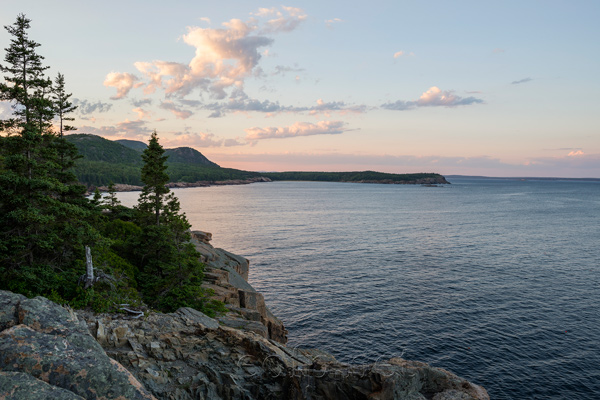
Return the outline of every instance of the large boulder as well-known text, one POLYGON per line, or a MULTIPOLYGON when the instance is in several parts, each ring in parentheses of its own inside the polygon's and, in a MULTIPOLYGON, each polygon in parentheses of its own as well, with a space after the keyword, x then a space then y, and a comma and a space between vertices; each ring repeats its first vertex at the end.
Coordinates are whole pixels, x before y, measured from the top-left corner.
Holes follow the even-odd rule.
POLYGON ((25 387, 35 388, 34 392, 45 393, 63 393, 67 391, 72 394, 55 397, 49 395, 45 398, 126 399, 154 399, 152 395, 146 391, 127 369, 106 355, 100 344, 91 336, 85 324, 80 322, 76 314, 42 297, 31 299, 10 292, 0 291, 0 370, 3 374, 1 389, 18 397, 25 387), (12 387, 6 383, 9 376, 23 383, 12 387))

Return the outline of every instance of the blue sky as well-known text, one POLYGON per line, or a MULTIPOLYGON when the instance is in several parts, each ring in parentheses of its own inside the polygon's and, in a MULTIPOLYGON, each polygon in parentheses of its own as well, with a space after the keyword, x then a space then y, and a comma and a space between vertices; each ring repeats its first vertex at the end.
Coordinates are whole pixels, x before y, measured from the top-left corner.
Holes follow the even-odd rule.
MULTIPOLYGON (((389 172, 437 172, 448 175, 600 177, 600 50, 600 3, 596 1, 514 1, 492 2, 470 1, 272 2, 108 1, 3 1, 0 24, 11 24, 21 11, 33 21, 30 37, 43 45, 38 49, 51 67, 50 73, 62 72, 80 107, 76 122, 80 133, 95 133, 111 139, 125 138, 146 140, 155 128, 166 147, 192 146, 222 166, 254 170, 377 170, 389 172)), ((8 47, 9 35, 0 33, 0 48, 8 47)), ((7 104, 0 104, 0 113, 8 113, 7 104)))

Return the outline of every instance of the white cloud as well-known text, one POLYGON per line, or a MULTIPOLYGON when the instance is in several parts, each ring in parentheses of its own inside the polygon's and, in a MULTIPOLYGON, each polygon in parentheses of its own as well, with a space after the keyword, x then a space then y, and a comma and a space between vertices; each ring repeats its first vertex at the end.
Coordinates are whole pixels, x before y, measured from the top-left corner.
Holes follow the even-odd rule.
POLYGON ((394 53, 393 57, 396 59, 402 57, 411 57, 415 55, 413 52, 408 52, 408 53, 404 51, 399 51, 395 53, 394 53))
POLYGON ((165 148, 184 147, 219 147, 223 145, 223 140, 210 133, 198 132, 200 133, 180 132, 175 132, 167 136, 165 136, 161 139, 165 148))
POLYGON ((183 98, 196 89, 208 92, 212 98, 221 99, 227 97, 227 91, 232 88, 242 89, 246 77, 262 75, 258 64, 262 54, 260 49, 272 45, 273 39, 267 35, 294 30, 307 17, 301 9, 283 6, 279 9, 259 9, 255 16, 247 21, 236 19, 223 23, 221 28, 188 27, 187 33, 182 36, 182 41, 195 49, 195 55, 187 64, 160 60, 135 62, 134 66, 145 78, 142 84, 135 75, 128 73, 110 73, 106 78, 104 85, 117 88, 117 95, 112 98, 119 99, 125 97, 131 89, 143 84, 145 94, 150 94, 163 89, 167 98, 173 96, 183 98))
POLYGON ((342 121, 321 121, 315 124, 306 122, 297 122, 290 126, 280 127, 270 127, 264 128, 254 127, 245 129, 246 135, 245 139, 251 142, 264 139, 277 138, 283 138, 329 134, 341 134, 349 129, 345 129, 346 123, 342 121))
POLYGON ((140 107, 138 107, 132 110, 132 111, 137 113, 138 115, 138 119, 150 119, 152 115, 153 114, 146 110, 145 110, 140 107))
POLYGON ((282 9, 287 12, 287 15, 275 9, 268 9, 268 14, 259 15, 259 16, 272 15, 276 17, 267 21, 261 31, 266 33, 281 32, 289 32, 297 28, 300 23, 307 19, 307 15, 299 8, 282 6, 282 9))
POLYGON ((112 72, 107 75, 103 84, 107 87, 115 87, 117 90, 117 94, 110 99, 121 99, 125 97, 129 92, 132 88, 136 88, 144 84, 140 81, 138 77, 130 73, 122 73, 112 72))
POLYGON ((585 154, 584 152, 580 150, 575 150, 577 151, 572 151, 567 154, 568 157, 575 157, 584 156, 585 154))
POLYGON ((145 139, 149 135, 150 131, 146 124, 146 122, 139 119, 134 121, 126 120, 118 123, 114 126, 102 126, 98 128, 86 125, 78 127, 78 132, 92 134, 102 136, 117 136, 125 138, 145 139))
POLYGON ((433 86, 423 93, 418 100, 412 101, 405 101, 401 100, 391 103, 386 103, 381 106, 382 108, 390 110, 408 110, 420 107, 433 107, 437 106, 450 107, 454 107, 464 105, 478 104, 483 103, 483 100, 473 97, 468 97, 464 98, 456 95, 451 91, 443 91, 437 87, 433 86))
POLYGON ((332 28, 334 24, 343 22, 343 20, 339 18, 335 18, 331 19, 325 20, 325 23, 328 28, 332 28))

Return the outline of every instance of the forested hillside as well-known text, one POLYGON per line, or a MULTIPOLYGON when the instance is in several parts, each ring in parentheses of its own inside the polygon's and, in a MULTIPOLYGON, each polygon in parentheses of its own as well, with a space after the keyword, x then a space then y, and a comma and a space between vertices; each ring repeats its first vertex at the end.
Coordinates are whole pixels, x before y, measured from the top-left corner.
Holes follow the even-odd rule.
MULTIPOLYGON (((371 183, 447 183, 441 175, 433 173, 394 174, 370 171, 340 172, 255 172, 224 168, 209 160, 201 152, 189 147, 180 147, 173 149, 166 149, 168 171, 172 182, 185 182, 192 183, 200 181, 213 182, 231 180, 242 180, 263 176, 275 181, 285 180, 294 181, 362 182, 371 183)), ((75 145, 83 157, 76 162, 74 172, 80 181, 88 186, 98 186, 107 185, 111 182, 134 185, 141 185, 140 177, 141 155, 146 146, 143 142, 128 140, 112 141, 95 135, 85 134, 73 134, 65 136, 66 140, 75 145)))
MULTIPOLYGON (((79 152, 83 157, 77 160, 73 171, 81 182, 89 186, 96 186, 107 185, 111 182, 134 185, 141 185, 140 172, 142 164, 141 151, 145 149, 145 143, 127 140, 113 141, 95 135, 85 134, 73 134, 64 136, 66 140, 76 146, 79 152)), ((197 150, 187 147, 171 149, 166 149, 165 154, 168 158, 166 164, 172 182, 221 181, 225 180, 244 179, 260 176, 259 173, 222 168, 209 160, 197 150)))

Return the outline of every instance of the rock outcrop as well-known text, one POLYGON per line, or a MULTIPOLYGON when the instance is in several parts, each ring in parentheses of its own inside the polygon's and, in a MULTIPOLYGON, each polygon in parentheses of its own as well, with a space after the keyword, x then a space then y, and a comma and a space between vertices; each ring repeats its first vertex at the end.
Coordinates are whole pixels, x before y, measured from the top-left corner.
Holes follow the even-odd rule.
POLYGON ((368 365, 350 365, 339 363, 330 355, 321 351, 290 348, 254 332, 230 328, 189 307, 170 314, 153 313, 143 320, 129 320, 113 315, 95 315, 81 311, 79 315, 88 322, 88 326, 109 355, 127 368, 159 399, 209 399, 213 400, 288 399, 294 400, 307 399, 369 399, 458 400, 489 399, 485 390, 447 371, 423 363, 407 361, 399 358, 368 365))
POLYGON ((202 255, 201 260, 206 264, 205 275, 203 287, 214 292, 214 298, 224 302, 230 311, 225 315, 218 318, 222 324, 230 327, 252 331, 266 338, 272 339, 284 344, 287 342, 287 331, 281 321, 273 315, 266 305, 262 294, 258 292, 248 283, 249 265, 249 260, 219 248, 214 248, 210 243, 213 234, 201 231, 192 231, 192 239, 197 249, 202 255))
POLYGON ((319 350, 286 347, 287 333, 283 325, 266 307, 263 297, 248 284, 249 263, 246 259, 210 245, 211 233, 195 231, 193 240, 207 265, 207 287, 228 304, 229 312, 215 320, 192 308, 182 308, 171 314, 149 312, 142 318, 132 318, 123 314, 97 314, 82 310, 76 312, 62 307, 42 297, 30 298, 0 290, 0 399, 79 399, 262 400, 274 399, 307 400, 368 399, 379 400, 398 399, 421 400, 489 400, 486 390, 445 370, 422 363, 397 358, 365 365, 350 365, 338 362, 333 356, 319 350))
POLYGON ((86 325, 81 323, 74 313, 42 297, 31 299, 10 292, 0 291, 0 398, 5 399, 82 399, 155 399, 131 373, 116 361, 108 357, 100 345, 90 334, 86 325))

